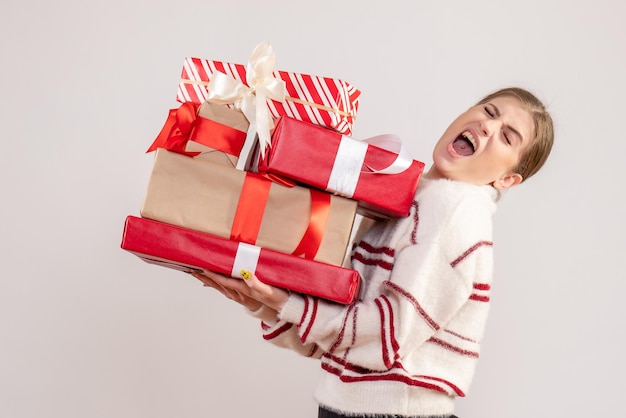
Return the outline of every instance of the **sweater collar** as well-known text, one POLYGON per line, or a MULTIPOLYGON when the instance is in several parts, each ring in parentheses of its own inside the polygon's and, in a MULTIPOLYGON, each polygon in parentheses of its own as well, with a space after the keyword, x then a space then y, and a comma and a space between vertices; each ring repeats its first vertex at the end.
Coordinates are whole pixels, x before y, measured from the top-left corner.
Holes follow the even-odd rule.
POLYGON ((434 183, 438 182, 447 183, 452 186, 456 188, 461 189, 473 190, 475 193, 483 195, 496 204, 500 200, 502 196, 502 192, 490 185, 484 185, 480 186, 468 183, 455 180, 447 179, 430 179, 424 177, 420 179, 420 183, 425 186, 430 183, 434 183))

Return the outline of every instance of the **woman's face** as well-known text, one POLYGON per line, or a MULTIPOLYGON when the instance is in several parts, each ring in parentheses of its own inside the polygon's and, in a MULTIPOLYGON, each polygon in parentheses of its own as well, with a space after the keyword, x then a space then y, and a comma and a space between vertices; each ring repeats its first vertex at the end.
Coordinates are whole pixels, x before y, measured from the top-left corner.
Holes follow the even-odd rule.
POLYGON ((447 178, 479 185, 491 184, 498 189, 505 189, 520 183, 523 177, 513 171, 518 164, 521 156, 530 144, 534 135, 534 122, 531 116, 516 97, 502 96, 480 105, 474 106, 456 118, 447 129, 435 146, 433 153, 433 165, 427 176, 431 178, 447 178))

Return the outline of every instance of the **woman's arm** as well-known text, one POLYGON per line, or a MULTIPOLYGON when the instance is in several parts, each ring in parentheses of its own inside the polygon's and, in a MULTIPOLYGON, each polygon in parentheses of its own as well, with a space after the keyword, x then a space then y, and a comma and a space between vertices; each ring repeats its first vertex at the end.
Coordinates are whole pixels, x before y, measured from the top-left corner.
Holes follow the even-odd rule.
POLYGON ((264 284, 253 274, 246 280, 214 275, 214 280, 222 286, 252 298, 277 311, 279 320, 268 328, 268 339, 280 338, 274 342, 293 349, 296 344, 295 335, 299 337, 298 348, 319 346, 322 351, 330 353, 349 350, 347 361, 372 370, 385 370, 391 367, 400 349, 411 350, 419 346, 428 339, 459 310, 468 299, 471 292, 471 282, 467 281, 464 274, 451 265, 439 246, 434 245, 410 246, 397 255, 392 276, 380 286, 381 292, 377 297, 346 306, 303 295, 295 294, 264 284))
MULTIPOLYGON (((246 294, 249 288, 242 288, 238 290, 233 285, 237 283, 230 280, 240 280, 227 277, 213 272, 207 271, 203 273, 192 273, 193 276, 202 282, 205 286, 213 288, 228 298, 238 303, 247 308, 249 314, 261 320, 262 334, 264 339, 280 347, 289 349, 301 355, 313 358, 317 358, 321 357, 322 352, 315 343, 303 344, 298 336, 297 329, 295 325, 279 319, 277 311, 246 294)), ((281 295, 282 289, 274 288, 262 293, 265 295, 272 294, 281 295)), ((256 280, 255 276, 252 280, 256 280)))

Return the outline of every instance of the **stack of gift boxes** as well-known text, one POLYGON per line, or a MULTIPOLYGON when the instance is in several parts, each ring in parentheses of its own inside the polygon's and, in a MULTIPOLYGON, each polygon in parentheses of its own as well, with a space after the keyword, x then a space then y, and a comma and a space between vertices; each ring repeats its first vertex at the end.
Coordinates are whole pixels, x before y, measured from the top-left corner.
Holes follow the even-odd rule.
POLYGON ((265 283, 347 305, 357 298, 361 279, 358 271, 345 267, 355 236, 353 229, 359 217, 382 218, 407 216, 425 164, 407 156, 398 138, 389 134, 358 141, 350 137, 359 102, 360 91, 342 80, 274 70, 274 55, 270 45, 264 42, 253 51, 247 65, 194 58, 185 59, 177 97, 181 107, 170 110, 166 123, 148 151, 154 153, 154 164, 139 216, 127 216, 121 247, 150 263, 190 272, 206 269, 239 278, 243 269, 253 272, 265 283))

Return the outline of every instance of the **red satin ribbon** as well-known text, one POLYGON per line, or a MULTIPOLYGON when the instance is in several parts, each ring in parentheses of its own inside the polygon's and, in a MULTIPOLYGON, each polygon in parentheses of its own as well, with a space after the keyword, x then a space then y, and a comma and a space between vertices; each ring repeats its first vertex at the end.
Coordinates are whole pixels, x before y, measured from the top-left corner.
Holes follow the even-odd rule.
POLYGON ((170 109, 167 119, 161 131, 151 146, 146 152, 148 153, 160 148, 164 148, 174 152, 181 153, 187 155, 194 156, 199 154, 199 152, 192 153, 184 151, 196 118, 197 110, 199 106, 190 102, 185 102, 177 109, 170 109))
POLYGON ((286 187, 292 187, 296 186, 296 182, 292 180, 282 176, 273 173, 263 172, 259 172, 259 174, 275 183, 279 184, 286 187))
MULTIPOLYGON (((246 176, 242 187, 231 230, 230 239, 251 244, 256 243, 272 182, 257 173, 246 172, 246 176)), ((302 256, 307 259, 314 259, 321 244, 327 224, 330 211, 330 204, 331 194, 309 188, 311 199, 311 211, 307 228, 297 248, 291 253, 296 256, 302 256)))
POLYGON ((193 141, 223 152, 233 156, 238 157, 244 144, 246 137, 246 132, 240 131, 231 127, 209 119, 198 117, 189 139, 193 141))
POLYGON ((255 244, 257 238, 272 182, 254 173, 246 172, 245 179, 243 184, 231 229, 230 239, 251 244, 255 244))
POLYGON ((297 248, 291 253, 296 256, 302 256, 306 259, 314 259, 320 246, 326 228, 330 210, 330 202, 331 196, 329 193, 320 191, 313 189, 309 189, 311 197, 311 213, 308 227, 297 248))
POLYGON ((170 110, 166 121, 161 131, 147 152, 151 152, 159 148, 164 148, 171 151, 195 157, 201 152, 185 152, 186 144, 190 140, 234 156, 239 156, 246 138, 246 133, 212 120, 196 116, 199 106, 190 102, 185 102, 177 109, 170 110))

